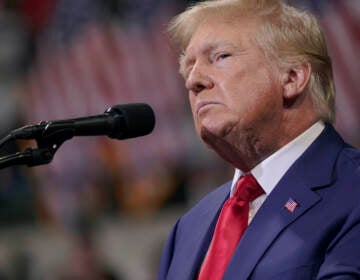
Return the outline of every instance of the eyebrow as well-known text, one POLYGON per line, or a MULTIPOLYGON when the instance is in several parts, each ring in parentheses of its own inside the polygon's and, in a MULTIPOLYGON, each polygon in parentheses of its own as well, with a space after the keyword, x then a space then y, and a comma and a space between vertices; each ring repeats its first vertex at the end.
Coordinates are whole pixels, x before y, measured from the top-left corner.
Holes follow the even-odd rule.
MULTIPOLYGON (((229 41, 216 41, 205 45, 201 48, 200 53, 204 54, 213 52, 215 50, 222 48, 230 48, 234 50, 243 50, 245 49, 241 46, 237 46, 233 43, 229 41)), ((185 51, 183 51, 180 55, 178 61, 179 59, 179 72, 184 78, 185 76, 185 71, 189 64, 190 66, 191 64, 191 59, 188 58, 185 51)))

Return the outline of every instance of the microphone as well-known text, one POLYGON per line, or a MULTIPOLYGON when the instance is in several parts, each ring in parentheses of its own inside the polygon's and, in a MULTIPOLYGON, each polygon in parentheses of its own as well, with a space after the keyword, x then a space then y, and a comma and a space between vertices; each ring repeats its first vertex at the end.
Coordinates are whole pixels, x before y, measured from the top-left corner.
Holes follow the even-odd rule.
POLYGON ((12 139, 51 139, 65 136, 69 139, 75 136, 90 136, 105 135, 111 138, 120 139, 120 140, 142 136, 151 133, 155 125, 155 116, 153 110, 149 105, 142 103, 133 103, 131 104, 116 105, 107 109, 103 114, 77 118, 60 120, 47 121, 43 121, 36 125, 28 125, 12 131, 10 135, 12 139))

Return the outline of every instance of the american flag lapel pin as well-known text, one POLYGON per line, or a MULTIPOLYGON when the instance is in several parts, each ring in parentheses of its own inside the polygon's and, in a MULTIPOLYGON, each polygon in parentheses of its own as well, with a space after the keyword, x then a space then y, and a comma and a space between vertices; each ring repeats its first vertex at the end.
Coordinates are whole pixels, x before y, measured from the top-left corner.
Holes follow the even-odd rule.
POLYGON ((298 205, 298 203, 294 200, 295 199, 289 198, 287 202, 285 203, 284 208, 288 210, 289 212, 293 213, 298 205))

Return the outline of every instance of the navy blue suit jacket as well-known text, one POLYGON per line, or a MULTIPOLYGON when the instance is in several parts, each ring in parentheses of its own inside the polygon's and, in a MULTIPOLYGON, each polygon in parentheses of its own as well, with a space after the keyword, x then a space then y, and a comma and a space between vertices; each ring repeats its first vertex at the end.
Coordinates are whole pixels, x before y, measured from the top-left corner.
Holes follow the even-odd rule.
MULTIPOLYGON (((335 280, 360 279, 360 152, 346 144, 331 126, 327 125, 324 131, 296 162, 290 168, 270 194, 255 216, 239 243, 224 275, 224 280, 261 279, 297 280, 318 279, 331 279, 335 280), (299 202, 293 213, 283 207, 290 197, 299 202)), ((227 183, 206 196, 176 223, 170 235, 163 254, 157 280, 191 280, 195 279, 208 248, 221 207, 229 195, 230 183, 227 183)))

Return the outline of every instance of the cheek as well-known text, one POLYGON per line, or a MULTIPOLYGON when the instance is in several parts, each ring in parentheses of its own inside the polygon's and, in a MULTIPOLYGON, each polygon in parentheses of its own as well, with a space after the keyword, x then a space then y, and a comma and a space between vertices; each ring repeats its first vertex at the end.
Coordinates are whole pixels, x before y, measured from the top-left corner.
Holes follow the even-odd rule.
POLYGON ((262 119, 271 117, 275 113, 280 111, 282 107, 282 100, 281 89, 273 79, 267 75, 260 75, 261 78, 257 79, 244 79, 233 88, 229 90, 232 94, 228 98, 227 103, 238 116, 240 120, 246 121, 250 121, 250 119, 262 119))

